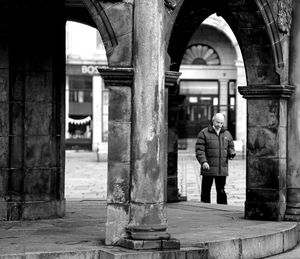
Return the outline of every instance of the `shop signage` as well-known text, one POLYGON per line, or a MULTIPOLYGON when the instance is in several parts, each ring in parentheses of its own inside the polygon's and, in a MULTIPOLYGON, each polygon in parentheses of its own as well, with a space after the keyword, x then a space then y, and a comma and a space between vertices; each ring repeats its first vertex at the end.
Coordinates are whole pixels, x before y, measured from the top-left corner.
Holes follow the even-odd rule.
POLYGON ((83 65, 82 64, 81 69, 82 74, 99 74, 98 69, 97 71, 97 66, 89 65, 83 65))

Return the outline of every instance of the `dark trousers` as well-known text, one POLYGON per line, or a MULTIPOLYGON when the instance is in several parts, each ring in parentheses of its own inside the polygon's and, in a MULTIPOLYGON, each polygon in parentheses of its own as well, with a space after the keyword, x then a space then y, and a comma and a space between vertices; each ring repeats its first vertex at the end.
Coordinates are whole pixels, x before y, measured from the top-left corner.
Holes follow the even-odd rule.
POLYGON ((215 176, 217 177, 211 176, 202 176, 201 195, 201 201, 205 203, 210 203, 211 201, 211 189, 213 181, 215 178, 215 182, 217 194, 217 203, 220 204, 227 204, 227 196, 225 191, 226 177, 227 176, 215 176))

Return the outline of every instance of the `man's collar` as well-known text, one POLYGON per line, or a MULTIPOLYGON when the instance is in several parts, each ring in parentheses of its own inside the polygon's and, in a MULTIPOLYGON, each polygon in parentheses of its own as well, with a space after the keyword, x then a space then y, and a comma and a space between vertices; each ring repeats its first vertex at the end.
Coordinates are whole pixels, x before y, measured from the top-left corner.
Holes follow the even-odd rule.
MULTIPOLYGON (((208 130, 214 132, 215 130, 212 123, 210 125, 209 123, 208 130)), ((226 130, 223 125, 220 130, 220 132, 224 132, 226 130)))
POLYGON ((222 129, 223 128, 219 128, 219 130, 216 129, 214 125, 212 127, 217 134, 218 135, 219 135, 222 129))

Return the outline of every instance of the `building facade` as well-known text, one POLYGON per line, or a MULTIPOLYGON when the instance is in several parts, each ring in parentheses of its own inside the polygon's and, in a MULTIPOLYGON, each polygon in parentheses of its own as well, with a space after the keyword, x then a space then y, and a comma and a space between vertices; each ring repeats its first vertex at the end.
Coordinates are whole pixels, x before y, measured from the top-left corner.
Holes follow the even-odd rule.
POLYGON ((82 149, 94 151, 99 151, 102 159, 106 159, 107 155, 108 127, 108 89, 105 88, 103 81, 97 69, 98 66, 107 66, 107 59, 103 43, 99 32, 94 28, 83 24, 72 22, 67 22, 66 27, 66 120, 66 149, 82 149))
MULTIPOLYGON (((207 18, 196 31, 190 41, 184 55, 180 69, 180 94, 186 97, 180 108, 178 116, 179 123, 178 127, 179 133, 179 148, 187 148, 188 139, 194 139, 202 128, 206 127, 214 113, 221 112, 226 116, 225 125, 230 131, 235 139, 241 143, 246 144, 246 103, 237 90, 237 82, 241 85, 246 85, 243 61, 237 41, 229 26, 224 19, 214 14, 207 18)), ((82 24, 68 22, 66 26, 67 43, 66 50, 66 149, 74 149, 99 150, 104 160, 107 153, 108 127, 108 91, 97 69, 100 66, 107 66, 107 62, 105 50, 100 34, 96 29, 82 24), (77 35, 85 35, 80 37, 77 35)))

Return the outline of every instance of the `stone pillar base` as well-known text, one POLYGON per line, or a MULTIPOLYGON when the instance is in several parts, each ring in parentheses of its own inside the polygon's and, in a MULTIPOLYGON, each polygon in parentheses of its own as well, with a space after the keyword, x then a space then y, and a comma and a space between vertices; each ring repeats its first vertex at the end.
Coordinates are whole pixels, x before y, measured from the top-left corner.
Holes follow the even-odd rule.
POLYGON ((286 203, 278 203, 277 201, 273 202, 256 202, 246 201, 245 204, 245 216, 247 219, 260 220, 269 220, 280 221, 284 219, 284 215, 286 206, 286 203))
POLYGON ((294 215, 289 215, 291 214, 287 215, 287 213, 284 218, 285 221, 287 221, 300 222, 300 214, 294 215))
POLYGON ((154 225, 148 224, 150 225, 142 226, 143 225, 137 226, 130 226, 126 227, 126 230, 130 236, 131 239, 138 240, 155 240, 168 239, 170 238, 170 234, 166 232, 167 228, 167 227, 163 225, 154 225))
POLYGON ((46 201, 10 202, 0 202, 0 221, 13 220, 27 220, 46 219, 53 218, 64 217, 65 213, 66 204, 65 203, 65 199, 62 200, 46 201))
POLYGON ((120 239, 118 243, 119 246, 129 249, 140 250, 170 250, 174 249, 179 250, 180 248, 180 241, 176 239, 156 240, 140 240, 124 239, 120 239))

